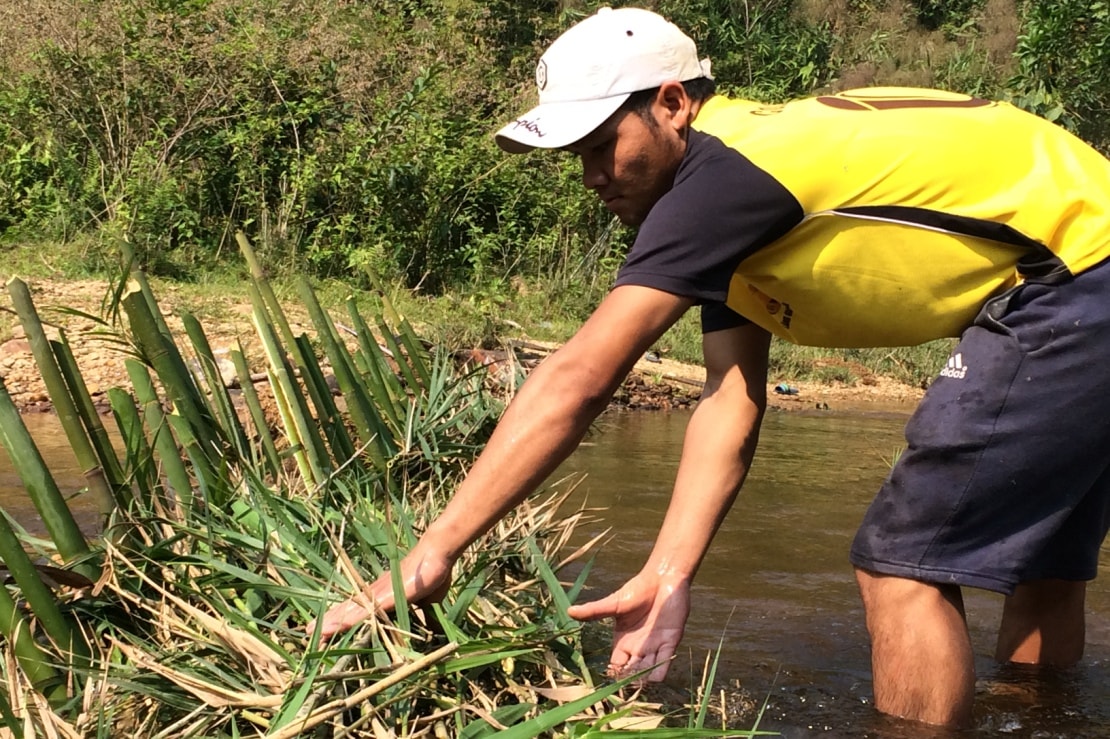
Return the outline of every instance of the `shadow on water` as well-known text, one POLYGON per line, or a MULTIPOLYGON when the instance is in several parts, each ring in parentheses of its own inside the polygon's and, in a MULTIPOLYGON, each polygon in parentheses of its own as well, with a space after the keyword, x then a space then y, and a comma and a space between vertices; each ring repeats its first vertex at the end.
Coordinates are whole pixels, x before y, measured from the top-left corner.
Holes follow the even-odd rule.
MULTIPOLYGON (((765 420, 756 461, 741 496, 723 524, 696 580, 692 613, 683 645, 664 684, 648 688, 648 697, 673 705, 686 702, 700 681, 707 655, 720 653, 713 704, 724 708, 730 728, 750 728, 766 700, 760 727, 788 737, 840 736, 891 739, 999 736, 1049 738, 1110 736, 1110 589, 1100 580, 1089 587, 1088 647, 1081 667, 1052 673, 996 664, 991 657, 1002 601, 999 595, 967 589, 965 596, 978 673, 975 729, 954 734, 889 720, 873 711, 868 640, 847 551, 860 519, 902 443, 903 413, 771 412, 765 420)), ((599 553, 583 598, 601 597, 634 575, 648 555, 669 498, 688 412, 608 414, 601 427, 559 472, 588 472, 572 503, 599 508, 598 519, 578 532, 581 541, 611 526, 611 539, 599 553)), ((609 633, 599 631, 590 659, 601 671, 608 659, 609 633)))
MULTIPOLYGON (((855 528, 902 442, 902 413, 771 412, 764 422, 759 453, 740 499, 724 522, 695 583, 693 611, 682 647, 664 684, 648 688, 645 698, 676 706, 688 702, 710 655, 720 654, 709 726, 720 726, 721 707, 731 728, 749 729, 766 702, 759 728, 788 737, 872 737, 879 739, 1018 737, 1045 739, 1110 736, 1110 589, 1103 578, 1089 587, 1088 644, 1084 662, 1077 668, 1049 673, 995 664, 990 657, 1001 606, 1001 596, 968 589, 965 597, 978 671, 975 729, 949 734, 885 719, 872 710, 868 641, 847 552, 855 528)), ((598 555, 585 597, 601 597, 635 573, 648 555, 668 502, 688 412, 610 413, 559 474, 588 473, 569 505, 585 502, 598 510, 597 520, 579 529, 577 544, 611 526, 611 538, 598 555)), ((53 416, 27 416, 27 422, 64 493, 72 495, 84 486, 81 474, 53 416)), ((0 449, 0 506, 34 534, 44 529, 5 456, 0 449)), ((587 632, 591 661, 600 674, 608 658, 609 633, 592 627, 587 632)), ((85 531, 95 531, 97 517, 91 497, 76 495, 73 506, 85 531)))

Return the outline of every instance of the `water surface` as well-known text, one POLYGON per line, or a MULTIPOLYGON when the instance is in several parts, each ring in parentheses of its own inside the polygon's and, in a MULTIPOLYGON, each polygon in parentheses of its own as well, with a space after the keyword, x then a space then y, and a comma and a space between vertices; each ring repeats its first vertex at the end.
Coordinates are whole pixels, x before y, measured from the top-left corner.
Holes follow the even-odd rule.
MULTIPOLYGON (((770 412, 765 420, 758 454, 741 496, 724 522, 695 582, 693 610, 683 647, 664 684, 652 692, 664 702, 680 703, 699 681, 707 654, 720 654, 717 682, 733 726, 750 727, 763 700, 769 701, 760 726, 788 737, 927 737, 952 735, 886 720, 873 711, 868 641, 847 548, 865 509, 903 443, 902 430, 908 409, 897 412, 770 412)), ((1110 736, 1110 593, 1103 578, 1090 586, 1087 654, 1081 667, 1045 675, 1033 670, 999 666, 991 659, 1002 596, 968 589, 964 590, 978 673, 975 729, 957 736, 1067 737, 1110 736)), ((612 539, 599 554, 589 580, 590 596, 602 596, 636 573, 649 553, 668 502, 688 412, 606 414, 601 432, 592 436, 562 470, 589 473, 580 490, 590 505, 608 509, 579 533, 581 540, 611 526, 612 539)), ((607 662, 608 633, 603 633, 591 661, 601 667, 607 662)))

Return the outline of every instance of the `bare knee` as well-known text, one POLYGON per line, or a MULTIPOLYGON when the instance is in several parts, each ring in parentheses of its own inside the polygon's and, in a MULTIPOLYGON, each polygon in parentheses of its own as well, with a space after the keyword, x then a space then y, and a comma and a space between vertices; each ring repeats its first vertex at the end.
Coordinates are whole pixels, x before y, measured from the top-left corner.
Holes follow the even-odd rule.
POLYGON ((884 713, 927 723, 954 726, 966 725, 970 720, 974 689, 974 664, 960 589, 954 586, 943 586, 897 577, 880 575, 856 569, 872 645, 872 662, 876 707, 884 713))
POLYGON ((1054 666, 1069 666, 1076 663, 1082 656, 1085 643, 1085 582, 1045 579, 1021 583, 1005 601, 996 650, 996 660, 1054 666))

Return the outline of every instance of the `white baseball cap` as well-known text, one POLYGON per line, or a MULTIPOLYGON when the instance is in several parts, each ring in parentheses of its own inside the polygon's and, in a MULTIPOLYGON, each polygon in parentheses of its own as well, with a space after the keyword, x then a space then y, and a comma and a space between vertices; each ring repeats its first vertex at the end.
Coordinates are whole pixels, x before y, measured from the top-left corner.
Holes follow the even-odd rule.
POLYGON ((509 153, 522 153, 538 148, 560 148, 580 140, 606 121, 634 92, 655 88, 668 81, 685 81, 702 77, 711 78, 709 59, 699 60, 695 43, 676 26, 658 14, 642 9, 629 7, 616 9, 601 7, 596 13, 572 27, 555 40, 541 58, 535 71, 540 104, 508 124, 495 134, 496 144, 509 153))

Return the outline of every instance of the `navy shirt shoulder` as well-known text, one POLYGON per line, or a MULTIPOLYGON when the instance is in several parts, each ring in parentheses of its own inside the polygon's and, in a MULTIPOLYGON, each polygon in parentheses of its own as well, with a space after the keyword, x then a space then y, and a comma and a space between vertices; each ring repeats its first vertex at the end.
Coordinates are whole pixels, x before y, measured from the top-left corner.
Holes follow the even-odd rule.
POLYGON ((706 332, 743 324, 745 320, 724 305, 733 273, 743 258, 780 237, 800 222, 804 213, 796 198, 776 179, 713 136, 692 129, 685 154, 672 188, 656 203, 642 225, 614 285, 641 285, 696 299, 702 306, 702 328, 706 332))

